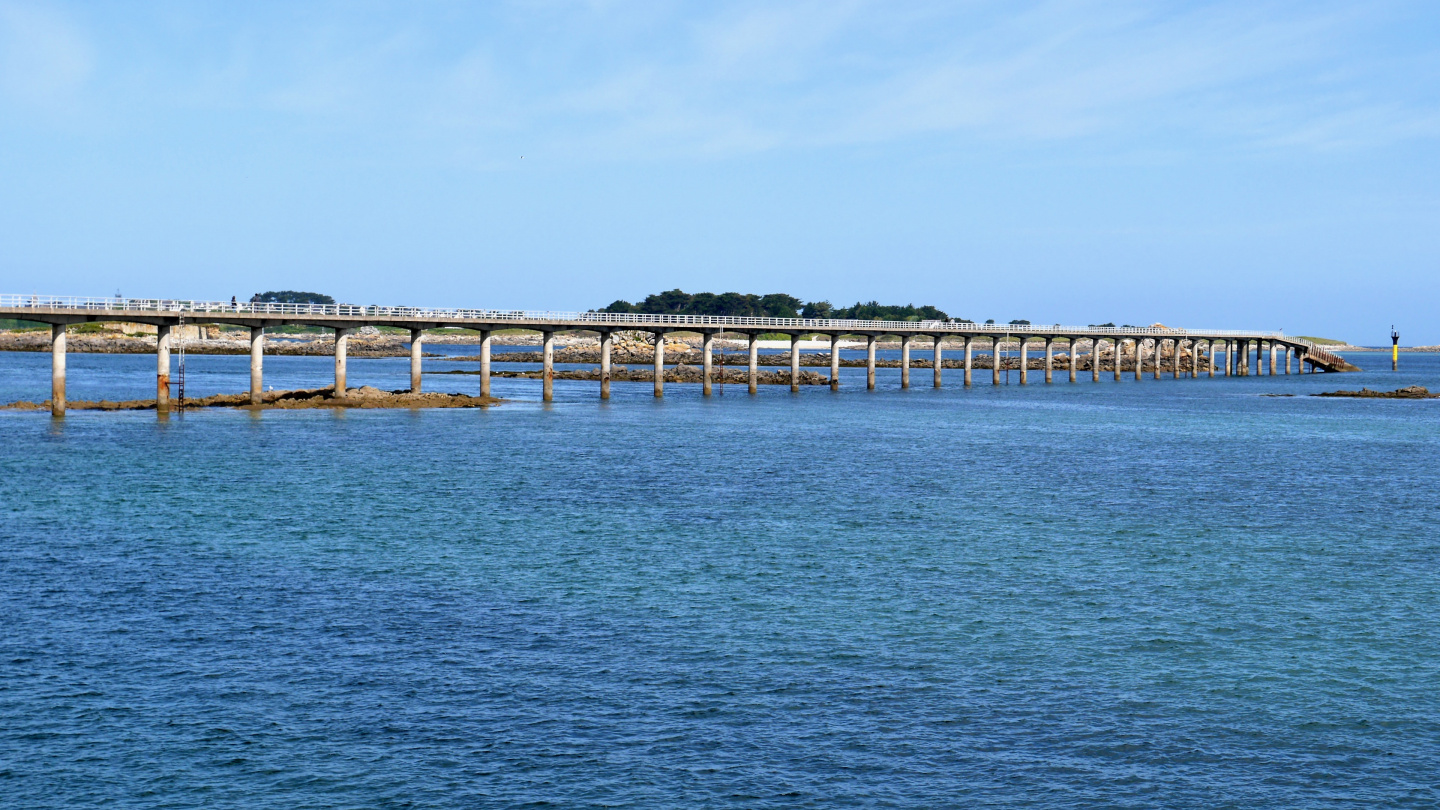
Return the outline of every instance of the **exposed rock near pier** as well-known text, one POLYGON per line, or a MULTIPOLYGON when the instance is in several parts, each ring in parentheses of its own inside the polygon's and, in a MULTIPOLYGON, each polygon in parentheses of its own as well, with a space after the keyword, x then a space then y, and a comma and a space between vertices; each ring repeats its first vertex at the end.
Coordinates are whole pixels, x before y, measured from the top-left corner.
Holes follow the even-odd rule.
MULTIPOLYGON (((185 400, 185 410, 224 407, 252 410, 334 408, 464 408, 485 407, 503 402, 498 398, 439 393, 413 393, 404 390, 386 391, 366 386, 347 390, 343 397, 335 397, 333 388, 264 392, 262 404, 252 405, 248 393, 215 395, 185 400)), ((155 410, 155 399, 121 401, 67 401, 67 410, 155 410)), ((41 403, 22 401, 0 407, 0 409, 31 411, 50 410, 49 400, 41 403)), ((170 410, 180 410, 179 400, 171 399, 170 410)))
MULTIPOLYGON (((664 382, 685 383, 703 383, 703 369, 691 366, 683 365, 665 369, 664 382)), ((631 369, 621 366, 612 367, 611 380, 617 382, 654 382, 653 368, 631 369)), ((748 385, 748 371, 743 368, 726 367, 723 371, 717 367, 712 371, 712 379, 715 384, 748 385)), ((555 370, 552 377, 557 380, 576 380, 599 382, 600 373, 598 369, 555 370)), ((789 370, 781 371, 757 371, 757 383, 763 385, 789 385, 791 381, 789 370)), ((524 371, 492 370, 492 377, 543 379, 543 370, 524 371)), ((829 377, 812 371, 802 370, 799 376, 799 385, 829 385, 829 377)), ((460 371, 438 372, 444 374, 456 374, 479 375, 478 371, 460 371)))
POLYGON ((1432 394, 1424 387, 1416 385, 1385 392, 1376 391, 1366 388, 1356 391, 1348 391, 1344 390, 1314 394, 1311 396, 1324 397, 1339 397, 1377 399, 1423 399, 1440 398, 1440 394, 1432 394))

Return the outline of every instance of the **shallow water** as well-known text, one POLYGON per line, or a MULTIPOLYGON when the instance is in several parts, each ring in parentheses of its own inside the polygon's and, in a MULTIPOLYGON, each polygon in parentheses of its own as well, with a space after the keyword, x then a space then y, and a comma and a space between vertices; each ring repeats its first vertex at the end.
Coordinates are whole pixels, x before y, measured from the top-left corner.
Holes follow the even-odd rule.
MULTIPOLYGON (((161 421, 152 413, 0 414, 0 803, 16 807, 652 806, 1354 807, 1440 804, 1440 580, 1434 487, 1440 480, 1440 402, 1356 401, 1258 395, 1440 384, 1440 356, 1411 355, 1391 374, 1386 355, 1354 355, 1364 374, 1077 383, 961 387, 955 370, 937 392, 926 369, 898 391, 898 370, 880 369, 880 391, 864 391, 864 369, 842 369, 843 390, 730 387, 706 401, 697 386, 672 384, 658 403, 646 384, 617 384, 610 404, 597 403, 595 383, 557 381, 554 405, 537 404, 539 381, 495 379, 495 394, 518 400, 490 410, 195 412, 161 421)), ((145 397, 154 389, 152 356, 70 355, 71 399, 145 397)), ((0 401, 47 396, 48 355, 0 353, 0 401)), ((191 394, 244 390, 246 357, 189 357, 191 394)), ((329 358, 267 357, 267 383, 286 388, 329 384, 329 358)), ((407 359, 350 360, 352 385, 407 386, 407 359)), ((427 375, 428 389, 470 391, 474 376, 427 375)))

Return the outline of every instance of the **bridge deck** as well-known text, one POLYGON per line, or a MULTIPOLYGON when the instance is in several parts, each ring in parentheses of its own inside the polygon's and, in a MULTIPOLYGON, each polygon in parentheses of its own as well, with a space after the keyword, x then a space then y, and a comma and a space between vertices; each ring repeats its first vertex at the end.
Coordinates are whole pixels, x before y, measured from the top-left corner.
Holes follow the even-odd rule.
MULTIPOLYGON (((64 414, 66 325, 89 322, 137 322, 157 325, 157 411, 167 411, 170 392, 169 329, 185 322, 230 323, 251 328, 251 403, 260 405, 265 327, 295 324, 335 328, 335 395, 344 397, 348 332, 363 326, 393 326, 411 330, 411 390, 420 391, 423 331, 443 327, 464 327, 482 333, 480 393, 488 396, 490 388, 490 333, 502 329, 529 329, 543 332, 543 399, 552 399, 554 336, 556 331, 585 330, 601 334, 600 397, 609 398, 612 336, 617 331, 643 331, 655 334, 653 382, 656 396, 663 396, 665 334, 681 330, 705 334, 703 392, 712 393, 712 339, 722 332, 749 334, 749 388, 753 394, 757 383, 757 335, 770 331, 791 335, 790 388, 798 392, 800 381, 799 338, 807 334, 826 334, 833 340, 849 334, 867 337, 867 388, 875 388, 875 349, 877 337, 896 334, 902 338, 901 385, 909 388, 911 337, 963 337, 965 385, 972 384, 974 338, 1004 338, 1019 338, 1019 384, 1028 384, 1028 339, 1043 339, 1045 383, 1053 382, 1055 338, 1070 340, 1067 362, 1070 382, 1076 381, 1080 343, 1088 339, 1090 377, 1097 382, 1107 354, 1116 381, 1121 379, 1126 344, 1133 344, 1133 371, 1140 380, 1148 354, 1156 378, 1168 370, 1177 378, 1216 374, 1217 341, 1224 356, 1224 376, 1251 374, 1252 345, 1255 373, 1263 373, 1263 346, 1269 345, 1269 374, 1277 374, 1278 352, 1283 352, 1285 374, 1290 373, 1291 351, 1299 355, 1301 369, 1354 370, 1345 360, 1301 339, 1271 331, 1020 324, 981 324, 951 321, 881 321, 582 312, 547 312, 371 306, 205 302, 180 300, 0 295, 0 316, 52 324, 52 414, 64 414)), ((941 387, 943 344, 937 339, 933 346, 934 386, 941 387)), ((838 388, 839 353, 831 350, 830 388, 838 388)), ((1002 362, 991 362, 993 384, 999 384, 1002 362)))
POLYGON ((883 321, 617 313, 458 309, 348 305, 236 303, 162 299, 133 299, 0 295, 0 316, 50 323, 120 321, 174 325, 182 314, 187 320, 252 326, 303 325, 350 328, 365 325, 423 328, 458 327, 482 330, 517 328, 545 331, 626 329, 639 331, 762 332, 879 335, 925 335, 946 334, 992 336, 1080 337, 1221 338, 1277 341, 1297 346, 1309 344, 1276 331, 1094 326, 1050 324, 982 324, 952 321, 883 321))

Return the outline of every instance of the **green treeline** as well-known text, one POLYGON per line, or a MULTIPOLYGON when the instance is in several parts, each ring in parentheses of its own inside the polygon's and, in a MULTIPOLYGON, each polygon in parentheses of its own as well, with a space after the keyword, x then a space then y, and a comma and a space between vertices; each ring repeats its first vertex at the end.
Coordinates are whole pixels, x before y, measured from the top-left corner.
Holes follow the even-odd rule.
POLYGON ((729 292, 718 294, 706 292, 691 294, 676 289, 651 295, 636 303, 618 299, 600 311, 624 313, 702 315, 737 317, 826 318, 889 321, 913 321, 950 320, 946 313, 933 306, 895 305, 882 305, 875 301, 864 303, 859 302, 849 307, 834 307, 829 301, 807 302, 790 295, 777 293, 762 295, 729 292))
POLYGON ((256 294, 249 300, 253 303, 309 304, 335 304, 335 299, 328 295, 318 293, 287 290, 280 291, 269 291, 256 294))

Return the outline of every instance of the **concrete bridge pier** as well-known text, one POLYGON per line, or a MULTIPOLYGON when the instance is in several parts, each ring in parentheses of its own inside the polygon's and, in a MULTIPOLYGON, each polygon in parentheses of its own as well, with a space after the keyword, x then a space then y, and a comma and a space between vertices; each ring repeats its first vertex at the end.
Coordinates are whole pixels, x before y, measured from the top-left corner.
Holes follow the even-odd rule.
POLYGON ((610 399, 611 367, 611 359, 613 344, 613 333, 609 329, 601 331, 600 385, 600 399, 605 400, 610 399))
POLYGON ((63 324, 52 324, 52 385, 51 404, 52 416, 64 416, 66 408, 66 336, 67 325, 63 324))
POLYGON ((942 387, 942 370, 943 366, 942 351, 943 335, 936 335, 932 337, 934 341, 933 348, 933 387, 938 389, 942 387))
POLYGON ((748 348, 748 393, 753 394, 757 394, 758 380, 758 333, 752 332, 747 336, 749 337, 748 348))
POLYGON ((554 354, 554 331, 545 329, 542 333, 542 401, 547 402, 553 402, 554 378, 553 360, 554 354))
POLYGON ((799 380, 800 378, 800 351, 799 346, 804 335, 797 333, 791 335, 790 372, 790 389, 792 393, 798 393, 800 388, 799 380))
POLYGON ((901 389, 907 389, 910 387, 910 355, 912 336, 903 334, 902 339, 901 378, 901 389))
MULTIPOLYGON (((171 330, 170 325, 157 325, 157 374, 156 405, 157 413, 169 413, 170 377, 171 364, 169 342, 171 330)), ((253 381, 253 359, 252 361, 252 383, 253 381)))
POLYGON ((664 379, 664 362, 665 332, 655 331, 654 336, 654 357, 653 361, 654 373, 654 397, 663 397, 664 379))
POLYGON ((344 397, 346 390, 347 379, 346 358, 350 328, 340 327, 335 327, 334 362, 334 387, 333 392, 335 397, 344 397))
POLYGON ((1053 337, 1047 337, 1044 338, 1045 352, 1045 384, 1053 384, 1053 366, 1054 362, 1053 353, 1053 337))
POLYGON ((259 405, 263 400, 263 354, 265 342, 265 334, 264 327, 250 327, 250 401, 252 405, 259 405))
POLYGON ((964 384, 967 388, 972 385, 973 361, 973 336, 968 335, 964 337, 964 384))
POLYGON ((422 389, 422 354, 423 330, 412 328, 410 332, 410 393, 420 393, 422 389))
POLYGON ((1118 382, 1122 380, 1122 348, 1123 340, 1117 337, 1113 342, 1114 370, 1114 381, 1118 382))
MULTIPOLYGON (((480 396, 487 397, 491 395, 491 356, 492 334, 491 330, 481 330, 480 359, 480 396)), ((603 396, 608 396, 608 385, 602 388, 603 396)))
POLYGON ((1206 341, 1206 358, 1209 377, 1213 378, 1215 374, 1214 343, 1213 339, 1206 341))
POLYGON ((1287 344, 1283 349, 1285 357, 1285 374, 1290 376, 1291 372, 1292 359, 1293 348, 1287 344))
POLYGON ((1179 338, 1173 339, 1172 379, 1177 380, 1181 379, 1181 372, 1182 374, 1181 364, 1183 348, 1182 342, 1179 338))
POLYGON ((1134 371, 1134 377, 1135 381, 1143 381, 1143 362, 1144 346, 1145 340, 1137 338, 1135 342, 1135 347, 1136 363, 1134 371))
POLYGON ((711 332, 705 332, 702 337, 702 358, 703 366, 702 395, 711 396, 713 392, 712 385, 712 356, 715 334, 711 332))
POLYGON ((1152 373, 1154 381, 1162 379, 1162 366, 1163 340, 1156 337, 1153 341, 1153 366, 1152 373))
POLYGON ((992 385, 996 386, 1000 385, 1001 365, 1001 352, 1002 340, 998 337, 992 337, 992 385))
POLYGON ((1100 357, 1099 338, 1091 338, 1090 357, 1092 368, 1092 382, 1098 383, 1100 376, 1100 357))
POLYGON ((1077 367, 1076 350, 1077 342, 1074 337, 1068 337, 1068 381, 1074 384, 1077 380, 1077 367))
POLYGON ((1272 377, 1277 374, 1276 368, 1277 346, 1274 341, 1269 341, 1269 373, 1272 377))
POLYGON ((876 386, 876 345, 877 339, 875 335, 867 335, 867 390, 875 390, 876 386))
POLYGON ((1028 355, 1027 351, 1028 345, 1028 341, 1026 337, 1022 335, 1019 339, 1019 357, 1020 361, 1019 378, 1019 385, 1028 385, 1028 355))
POLYGON ((837 391, 839 386, 840 351, 839 344, 841 335, 837 333, 831 336, 830 377, 829 385, 832 391, 837 391))

